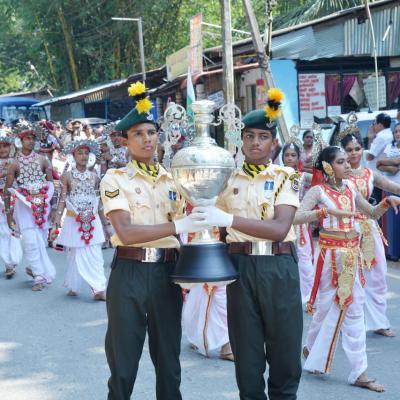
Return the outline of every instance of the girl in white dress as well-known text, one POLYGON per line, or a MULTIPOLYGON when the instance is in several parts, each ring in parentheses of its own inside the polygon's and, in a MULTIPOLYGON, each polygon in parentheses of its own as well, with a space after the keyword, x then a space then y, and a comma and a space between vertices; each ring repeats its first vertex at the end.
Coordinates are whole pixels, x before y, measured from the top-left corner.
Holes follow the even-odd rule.
MULTIPOLYGON (((300 281, 300 286, 302 301, 303 305, 308 301, 314 280, 314 275, 315 269, 313 263, 313 255, 314 251, 313 246, 311 231, 309 224, 301 224, 295 226, 296 234, 296 250, 298 258, 298 262, 300 281)), ((305 172, 300 172, 299 169, 300 154, 301 152, 299 146, 293 142, 291 143, 287 142, 282 150, 282 158, 284 166, 293 168, 300 174, 300 184, 299 197, 301 201, 311 184, 312 174, 305 172)))
MULTIPOLYGON (((2 134, 0 137, 0 256, 5 265, 5 278, 10 279, 15 275, 17 266, 22 258, 22 249, 20 241, 16 233, 11 231, 7 223, 6 213, 4 201, 4 189, 8 168, 12 160, 10 156, 11 145, 13 141, 13 138, 2 134)), ((13 207, 11 205, 9 213, 13 213, 13 207)), ((15 203, 12 199, 10 203, 15 203)))
POLYGON ((105 239, 101 220, 104 216, 99 208, 99 179, 96 173, 87 168, 90 152, 98 156, 99 148, 97 142, 90 140, 80 140, 71 142, 65 149, 64 153, 73 155, 72 167, 71 171, 65 172, 61 178, 62 190, 51 235, 53 239, 58 235, 62 216, 66 208, 66 215, 56 244, 66 247, 68 266, 65 281, 69 296, 76 296, 83 282, 87 283, 90 287, 96 300, 105 300, 106 278, 104 272, 104 263, 101 246, 105 239))

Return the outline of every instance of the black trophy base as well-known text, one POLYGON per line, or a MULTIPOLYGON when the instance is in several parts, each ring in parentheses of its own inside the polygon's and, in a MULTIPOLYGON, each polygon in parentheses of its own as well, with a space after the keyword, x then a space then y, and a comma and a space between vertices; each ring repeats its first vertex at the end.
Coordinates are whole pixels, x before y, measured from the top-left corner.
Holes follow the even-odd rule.
POLYGON ((231 281, 237 279, 239 274, 232 263, 228 254, 224 243, 218 242, 218 243, 191 245, 183 245, 180 249, 178 261, 173 272, 170 276, 173 282, 178 283, 189 283, 216 282, 231 281))

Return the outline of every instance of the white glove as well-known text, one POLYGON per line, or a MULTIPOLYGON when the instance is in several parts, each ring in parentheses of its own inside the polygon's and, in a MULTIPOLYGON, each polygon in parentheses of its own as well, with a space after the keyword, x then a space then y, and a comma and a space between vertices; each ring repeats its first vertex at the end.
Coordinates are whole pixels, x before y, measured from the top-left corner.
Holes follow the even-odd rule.
POLYGON ((200 206, 193 209, 193 213, 203 215, 203 221, 207 223, 207 224, 211 226, 224 227, 231 227, 233 220, 233 214, 229 214, 214 206, 202 207, 200 206))
POLYGON ((212 227, 212 225, 209 225, 204 218, 204 216, 202 213, 198 213, 192 212, 191 214, 180 219, 174 221, 175 228, 176 234, 189 233, 193 233, 201 231, 205 229, 208 229, 212 227))

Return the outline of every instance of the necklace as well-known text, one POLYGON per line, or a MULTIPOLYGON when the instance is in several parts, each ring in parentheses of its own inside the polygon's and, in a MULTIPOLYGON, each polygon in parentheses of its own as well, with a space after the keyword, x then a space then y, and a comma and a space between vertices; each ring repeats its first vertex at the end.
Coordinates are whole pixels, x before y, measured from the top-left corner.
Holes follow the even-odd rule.
POLYGON ((91 175, 90 171, 86 169, 84 172, 80 172, 78 169, 74 168, 71 171, 72 177, 81 181, 84 181, 88 179, 91 175))
POLYGON ((336 185, 334 185, 330 183, 327 184, 334 190, 338 192, 343 195, 344 194, 346 190, 346 186, 342 184, 340 187, 336 185))
POLYGON ((363 168, 360 164, 360 166, 356 168, 352 168, 351 171, 352 169, 352 175, 355 176, 361 176, 363 171, 363 168))

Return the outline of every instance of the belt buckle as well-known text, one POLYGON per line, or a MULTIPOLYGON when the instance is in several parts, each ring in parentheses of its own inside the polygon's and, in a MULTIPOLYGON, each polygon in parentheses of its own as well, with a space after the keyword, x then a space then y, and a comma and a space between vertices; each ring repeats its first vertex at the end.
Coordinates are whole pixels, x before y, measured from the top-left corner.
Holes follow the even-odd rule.
POLYGON ((272 255, 272 242, 270 241, 255 241, 257 242, 252 242, 251 251, 250 255, 254 255, 259 256, 272 255))
POLYGON ((154 262, 158 262, 162 260, 164 255, 164 249, 156 248, 143 248, 144 252, 144 257, 142 261, 143 262, 148 262, 146 263, 154 262))

